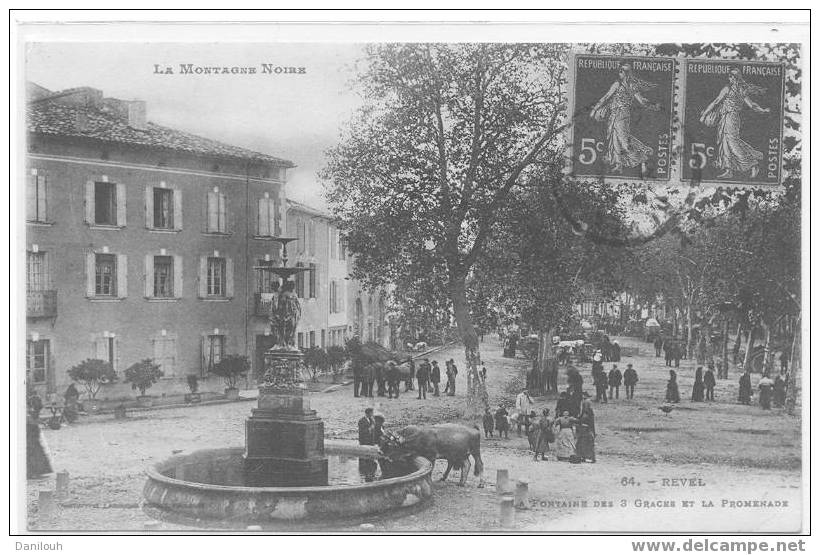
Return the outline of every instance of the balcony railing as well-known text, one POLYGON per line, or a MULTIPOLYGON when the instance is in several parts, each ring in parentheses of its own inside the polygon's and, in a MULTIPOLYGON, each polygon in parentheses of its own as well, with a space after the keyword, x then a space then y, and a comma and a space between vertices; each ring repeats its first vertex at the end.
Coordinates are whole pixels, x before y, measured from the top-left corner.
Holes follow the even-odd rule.
POLYGON ((42 318, 53 317, 57 315, 57 290, 45 290, 41 291, 27 291, 27 317, 38 318, 42 318))
POLYGON ((271 311, 273 300, 275 293, 255 293, 254 298, 255 298, 254 307, 254 316, 263 317, 268 317, 271 311))

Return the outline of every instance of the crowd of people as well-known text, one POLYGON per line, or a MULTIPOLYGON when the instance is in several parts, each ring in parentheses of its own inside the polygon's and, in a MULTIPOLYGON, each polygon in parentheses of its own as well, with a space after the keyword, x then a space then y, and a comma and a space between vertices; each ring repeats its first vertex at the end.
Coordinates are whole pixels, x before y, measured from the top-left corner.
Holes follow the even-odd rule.
MULTIPOLYGON (((456 381, 459 371, 454 359, 446 360, 443 374, 438 362, 424 357, 418 365, 413 358, 409 359, 400 365, 397 361, 379 362, 364 364, 359 367, 354 366, 354 382, 353 393, 354 397, 376 397, 399 398, 401 385, 404 385, 404 394, 416 391, 418 399, 426 399, 428 394, 435 397, 456 395, 456 381), (440 388, 444 379, 444 389, 440 388)), ((487 374, 487 368, 483 364, 475 378, 483 383, 487 374)))

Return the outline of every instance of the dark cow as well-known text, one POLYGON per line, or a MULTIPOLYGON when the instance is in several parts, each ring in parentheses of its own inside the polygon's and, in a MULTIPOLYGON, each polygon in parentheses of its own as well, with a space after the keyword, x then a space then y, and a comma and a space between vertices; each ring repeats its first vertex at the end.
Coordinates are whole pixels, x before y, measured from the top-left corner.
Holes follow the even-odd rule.
POLYGON ((480 432, 477 428, 456 424, 440 424, 429 426, 407 426, 393 433, 387 434, 380 446, 386 458, 394 461, 411 456, 421 456, 434 463, 436 459, 446 459, 448 465, 440 481, 445 481, 453 468, 460 469, 459 487, 464 485, 471 466, 469 456, 472 455, 475 465, 474 474, 479 477, 479 487, 484 487, 483 464, 480 453, 480 432))

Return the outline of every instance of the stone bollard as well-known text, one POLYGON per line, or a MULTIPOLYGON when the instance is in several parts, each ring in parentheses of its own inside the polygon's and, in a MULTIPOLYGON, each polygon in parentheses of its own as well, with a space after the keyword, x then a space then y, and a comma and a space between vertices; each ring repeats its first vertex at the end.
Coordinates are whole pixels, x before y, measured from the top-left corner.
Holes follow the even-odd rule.
POLYGON ((69 478, 69 473, 65 470, 56 474, 56 494, 61 498, 65 498, 68 494, 69 478))
POLYGON ((514 525, 515 519, 514 496, 509 494, 502 495, 499 503, 500 505, 500 523, 502 528, 512 528, 514 525))
POLYGON ((519 479, 516 483, 514 501, 515 499, 515 508, 520 510, 524 510, 528 509, 529 500, 528 495, 528 482, 520 480, 519 479))
POLYGON ((497 469, 496 486, 496 490, 497 494, 502 495, 509 492, 509 474, 507 469, 497 469))
POLYGON ((50 490, 40 490, 38 498, 38 516, 37 520, 39 529, 50 529, 55 526, 56 506, 54 491, 50 490))

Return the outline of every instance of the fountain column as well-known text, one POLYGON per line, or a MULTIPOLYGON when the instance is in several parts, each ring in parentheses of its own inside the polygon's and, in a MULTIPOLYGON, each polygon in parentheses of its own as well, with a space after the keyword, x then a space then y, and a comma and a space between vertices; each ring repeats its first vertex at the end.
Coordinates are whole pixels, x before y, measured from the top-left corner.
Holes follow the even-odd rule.
MULTIPOLYGON (((307 270, 306 268, 289 268, 262 266, 282 279, 282 289, 272 303, 270 319, 271 328, 276 344, 264 353, 265 372, 259 387, 258 405, 246 421, 246 448, 244 453, 246 485, 259 487, 328 485, 328 462, 324 452, 324 425, 322 420, 310 406, 309 394, 303 378, 303 354, 294 344, 295 331, 301 312, 293 281, 287 278, 307 270)), ((288 261, 283 248, 283 262, 288 261)), ((284 245, 291 239, 280 239, 284 245)))

